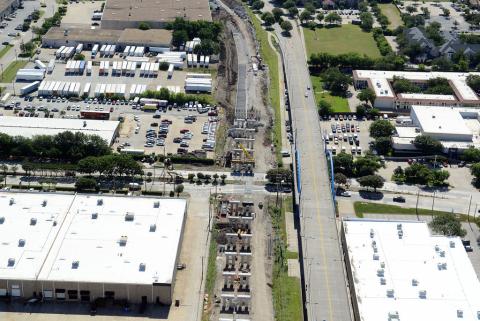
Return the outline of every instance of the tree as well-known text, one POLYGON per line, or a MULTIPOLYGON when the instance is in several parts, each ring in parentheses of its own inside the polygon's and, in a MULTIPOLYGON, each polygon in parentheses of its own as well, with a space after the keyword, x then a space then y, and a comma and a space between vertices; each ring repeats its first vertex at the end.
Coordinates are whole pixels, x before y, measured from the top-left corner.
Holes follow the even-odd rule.
POLYGON ((420 135, 414 138, 414 146, 419 150, 425 155, 429 155, 438 154, 442 153, 443 150, 443 146, 440 141, 437 140, 430 136, 426 135, 420 135))
POLYGON ((367 12, 362 12, 359 17, 361 22, 360 25, 361 29, 367 32, 369 32, 372 30, 373 24, 373 17, 371 13, 367 12))
POLYGON ((379 137, 375 139, 374 143, 374 147, 377 152, 381 155, 385 155, 389 154, 392 150, 392 142, 390 137, 379 137))
POLYGON ((187 31, 185 30, 174 30, 172 34, 172 45, 177 48, 178 48, 186 43, 187 40, 188 42, 189 37, 187 31))
POLYGON ((297 7, 293 6, 295 7, 292 7, 288 8, 289 15, 293 18, 295 18, 297 16, 298 12, 299 12, 297 7))
POLYGON ((422 164, 418 163, 415 163, 410 166, 406 168, 404 172, 405 176, 405 182, 411 184, 415 184, 426 185, 428 181, 428 178, 430 174, 430 169, 426 166, 422 164))
POLYGON ((444 214, 436 215, 433 219, 429 224, 433 231, 440 233, 446 236, 453 236, 464 237, 466 234, 466 230, 463 229, 460 220, 452 213, 446 213, 444 214))
POLYGON ((278 168, 274 169, 271 169, 267 171, 266 178, 271 184, 281 184, 279 183, 291 184, 293 181, 293 174, 291 170, 286 168, 278 168))
POLYGON ((323 13, 318 13, 316 16, 316 17, 319 22, 320 24, 324 18, 325 17, 323 13))
POLYGON ((461 158, 465 161, 474 163, 479 162, 480 162, 480 149, 474 148, 475 147, 471 147, 467 149, 462 153, 461 158))
POLYGON ((478 75, 469 75, 466 80, 467 84, 476 92, 479 93, 480 91, 480 76, 478 75))
POLYGON ((348 85, 352 83, 351 77, 341 72, 338 68, 334 67, 335 68, 329 68, 322 74, 322 78, 324 82, 325 89, 330 90, 333 94, 338 95, 344 95, 348 89, 348 85))
POLYGON ((296 7, 295 2, 292 0, 288 0, 283 3, 283 8, 287 9, 287 10, 293 7, 296 7))
POLYGON ((342 21, 342 19, 338 13, 334 12, 330 12, 324 19, 327 23, 332 24, 340 24, 342 21))
POLYGON ((449 183, 445 182, 447 181, 450 175, 448 171, 444 170, 431 170, 427 180, 427 185, 430 186, 443 186, 449 183))
POLYGON ((348 177, 352 176, 353 172, 353 164, 354 164, 352 155, 342 152, 333 157, 334 171, 336 173, 341 173, 347 176, 348 177))
POLYGON ((362 187, 373 188, 376 193, 377 188, 382 188, 384 184, 384 180, 381 176, 377 175, 368 175, 358 178, 357 180, 362 187))
POLYGON ((260 0, 255 0, 252 5, 252 9, 255 10, 261 10, 264 6, 264 2, 260 0))
POLYGON ((195 176, 195 174, 191 173, 188 174, 188 179, 190 183, 193 183, 195 176))
POLYGON ((398 184, 404 183, 405 181, 405 173, 402 167, 401 166, 397 166, 394 171, 392 176, 392 180, 398 184))
POLYGON ((354 172, 357 177, 372 175, 376 173, 382 166, 381 161, 380 163, 380 158, 370 153, 369 153, 364 156, 361 157, 357 157, 354 163, 354 172))
POLYGON ((334 178, 335 183, 339 185, 343 185, 347 184, 348 179, 347 176, 341 173, 335 173, 334 178))
POLYGON ((75 183, 75 188, 79 191, 95 189, 97 188, 97 181, 93 178, 81 177, 77 179, 77 180, 75 183))
POLYGON ((182 184, 180 184, 175 187, 175 192, 177 193, 177 197, 182 193, 184 189, 184 185, 182 184))
POLYGON ((140 22, 138 28, 141 30, 147 30, 151 29, 151 27, 149 23, 147 22, 140 22))
POLYGON ((280 22, 281 19, 284 13, 282 9, 277 7, 272 10, 272 14, 274 17, 276 22, 280 22))
POLYGON ((275 22, 275 18, 272 13, 268 12, 266 12, 262 14, 261 18, 264 22, 265 26, 270 26, 274 24, 275 22))
POLYGON ((77 53, 76 55, 75 53, 74 60, 85 60, 85 56, 83 54, 79 53, 77 53))
POLYGON ((11 170, 12 170, 14 176, 15 176, 18 170, 18 166, 19 165, 15 164, 11 166, 11 170))
POLYGON ((307 10, 303 10, 300 15, 299 18, 302 23, 304 23, 312 20, 313 18, 311 12, 307 10))
POLYGON ((412 13, 417 11, 416 7, 412 6, 407 6, 406 9, 408 13, 412 14, 412 13))
POLYGON ((284 20, 286 21, 282 21, 280 25, 281 29, 286 33, 289 34, 290 32, 293 28, 292 24, 288 21, 284 20))
POLYGON ((359 118, 361 118, 367 115, 367 109, 365 105, 361 104, 356 106, 356 116, 359 118))
POLYGON ((221 185, 225 185, 225 181, 227 177, 227 175, 223 174, 220 176, 221 180, 221 185))
POLYGON ((162 71, 167 71, 169 67, 169 63, 165 61, 161 61, 163 62, 160 62, 159 69, 162 71))
POLYGON ((387 120, 376 120, 371 124, 369 129, 370 135, 370 136, 374 138, 383 137, 391 137, 395 129, 393 125, 387 120))
POLYGON ((366 89, 362 89, 357 95, 357 98, 361 101, 366 103, 370 103, 373 107, 376 98, 376 94, 375 93, 372 89, 368 88, 364 88, 366 89))
POLYGON ((450 10, 446 8, 443 8, 442 11, 443 11, 443 15, 446 17, 448 17, 450 14, 450 10))
POLYGON ((333 109, 331 105, 328 101, 322 99, 322 100, 319 101, 318 106, 319 110, 319 114, 322 116, 327 116, 333 113, 333 109))

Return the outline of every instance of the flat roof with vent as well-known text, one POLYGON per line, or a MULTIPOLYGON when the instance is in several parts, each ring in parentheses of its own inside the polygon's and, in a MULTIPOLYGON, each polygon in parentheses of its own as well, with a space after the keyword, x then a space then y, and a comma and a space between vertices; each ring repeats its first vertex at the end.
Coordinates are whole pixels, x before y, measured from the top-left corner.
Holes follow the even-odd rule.
POLYGON ((343 227, 352 280, 360 319, 369 321, 392 320, 413 321, 424 320, 447 321, 458 320, 467 321, 480 320, 480 283, 460 239, 456 237, 432 236, 426 223, 417 221, 389 221, 366 219, 344 219, 343 227))
POLYGON ((156 198, 94 195, 71 195, 39 193, 18 193, 0 192, 0 217, 4 215, 5 219, 0 226, 0 279, 33 279, 49 281, 119 283, 126 284, 172 283, 185 217, 186 201, 181 199, 160 199, 156 198), (32 216, 37 219, 36 225, 30 225, 32 216), (25 239, 24 247, 19 246, 19 239, 25 239), (9 261, 10 257, 16 260, 13 265, 9 261), (41 203, 45 199, 49 200, 45 206, 41 203), (10 205, 12 197, 16 203, 10 205), (152 223, 156 228, 152 230, 152 223))

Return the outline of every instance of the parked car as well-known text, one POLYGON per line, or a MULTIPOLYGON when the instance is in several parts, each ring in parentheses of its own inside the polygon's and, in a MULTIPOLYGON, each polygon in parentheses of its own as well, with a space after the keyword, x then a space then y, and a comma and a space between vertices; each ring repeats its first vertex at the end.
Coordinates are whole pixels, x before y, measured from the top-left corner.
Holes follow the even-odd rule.
POLYGON ((396 202, 401 203, 405 203, 406 201, 406 199, 402 196, 397 196, 393 198, 393 201, 396 202))

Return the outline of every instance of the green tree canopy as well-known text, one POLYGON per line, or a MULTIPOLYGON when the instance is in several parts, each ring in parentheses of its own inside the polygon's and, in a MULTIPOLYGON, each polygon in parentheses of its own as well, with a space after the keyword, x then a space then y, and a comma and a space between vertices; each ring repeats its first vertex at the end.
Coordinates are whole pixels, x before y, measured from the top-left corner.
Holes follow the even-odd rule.
POLYGON ((384 180, 381 176, 377 175, 368 175, 358 178, 357 180, 362 187, 373 188, 376 193, 377 188, 382 188, 384 184, 384 180))
POLYGON ((442 153, 443 149, 443 146, 440 141, 437 140, 430 136, 426 135, 420 135, 414 138, 414 146, 425 155, 431 155, 438 154, 442 153))
POLYGON ((370 136, 374 138, 385 137, 389 137, 393 134, 395 129, 393 125, 387 120, 380 119, 375 121, 370 125, 369 132, 370 132, 370 136))
POLYGON ((440 233, 446 236, 455 236, 464 237, 467 231, 462 228, 460 220, 456 218, 455 214, 451 213, 444 213, 446 214, 441 214, 434 217, 432 221, 429 224, 433 231, 440 233))
POLYGON ((357 95, 357 98, 361 101, 366 103, 370 103, 373 107, 376 98, 376 94, 375 93, 371 88, 364 88, 366 89, 362 89, 357 95))

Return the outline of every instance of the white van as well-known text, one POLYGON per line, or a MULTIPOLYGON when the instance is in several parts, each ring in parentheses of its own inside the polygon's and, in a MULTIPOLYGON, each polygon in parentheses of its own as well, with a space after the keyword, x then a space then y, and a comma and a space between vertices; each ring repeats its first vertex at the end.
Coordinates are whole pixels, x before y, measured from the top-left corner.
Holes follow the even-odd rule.
POLYGON ((282 157, 290 157, 290 152, 287 150, 282 150, 281 153, 282 157))

